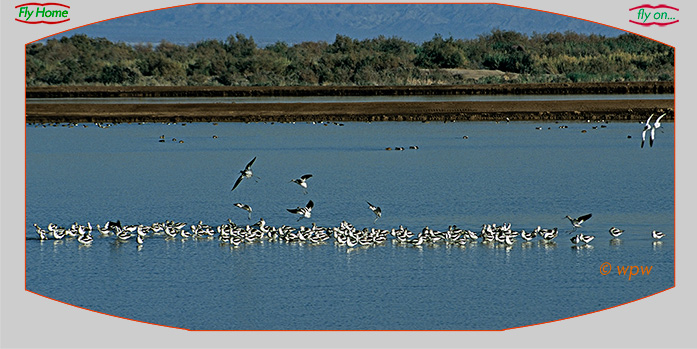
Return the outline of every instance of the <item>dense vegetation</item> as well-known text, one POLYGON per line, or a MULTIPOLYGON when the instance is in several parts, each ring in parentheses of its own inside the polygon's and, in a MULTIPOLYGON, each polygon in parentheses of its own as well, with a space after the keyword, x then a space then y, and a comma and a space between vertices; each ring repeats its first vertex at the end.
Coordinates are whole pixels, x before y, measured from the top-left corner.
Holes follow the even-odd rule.
POLYGON ((148 44, 129 45, 81 35, 48 40, 45 44, 35 43, 26 46, 26 86, 61 85, 272 85, 284 86, 301 85, 417 85, 510 82, 573 82, 674 80, 674 48, 633 34, 610 37, 577 34, 572 32, 525 35, 517 32, 494 30, 490 34, 467 40, 437 36, 419 45, 395 37, 358 40, 337 34, 334 43, 320 42, 305 42, 293 45, 280 42, 259 48, 252 38, 239 33, 224 40, 207 40, 188 45, 177 45, 164 41, 156 45, 148 44), (497 70, 508 73, 483 77, 475 80, 463 73, 465 69, 497 70))

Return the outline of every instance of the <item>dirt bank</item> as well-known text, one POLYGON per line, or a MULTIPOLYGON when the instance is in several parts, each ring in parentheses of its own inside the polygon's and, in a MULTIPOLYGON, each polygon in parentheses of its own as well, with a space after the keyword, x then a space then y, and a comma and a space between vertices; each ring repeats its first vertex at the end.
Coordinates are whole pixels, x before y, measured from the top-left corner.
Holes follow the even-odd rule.
POLYGON ((360 103, 259 103, 159 104, 28 104, 26 110, 26 121, 31 123, 64 122, 261 122, 326 121, 446 121, 451 120, 464 121, 509 120, 607 120, 622 121, 643 120, 652 113, 667 113, 664 121, 673 120, 673 100, 593 100, 589 101, 458 102, 382 102, 360 103))
POLYGON ((430 86, 291 86, 287 87, 265 86, 256 87, 186 86, 72 86, 28 87, 26 93, 27 98, 97 97, 102 98, 133 97, 243 97, 266 96, 357 96, 422 95, 482 95, 505 94, 621 94, 654 93, 674 93, 674 83, 670 82, 623 82, 601 83, 566 83, 544 84, 509 84, 430 86))

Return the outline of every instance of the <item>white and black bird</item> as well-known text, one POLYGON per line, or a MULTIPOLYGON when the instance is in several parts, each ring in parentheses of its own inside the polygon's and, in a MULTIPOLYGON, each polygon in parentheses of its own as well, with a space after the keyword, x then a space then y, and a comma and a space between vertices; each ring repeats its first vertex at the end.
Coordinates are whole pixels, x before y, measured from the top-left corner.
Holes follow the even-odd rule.
POLYGON ((233 205, 244 210, 248 212, 248 219, 252 220, 251 219, 252 208, 249 205, 241 203, 234 203, 233 205))
POLYGON ((667 114, 665 113, 658 117, 654 123, 653 128, 655 130, 659 129, 661 126, 660 119, 664 117, 667 114))
MULTIPOLYGON (((655 133, 660 127, 661 126, 660 119, 666 115, 665 113, 660 116, 659 116, 651 127, 650 134, 650 146, 651 148, 655 139, 655 133)), ((662 129, 661 132, 663 132, 662 129)))
POLYGON ((243 179, 248 178, 256 177, 253 173, 251 167, 257 158, 255 156, 246 166, 243 170, 240 171, 240 175, 234 184, 231 190, 232 192, 240 184, 243 179))
POLYGON ((580 225, 591 218, 592 214, 588 214, 584 215, 577 218, 573 218, 567 215, 565 218, 569 219, 574 228, 571 230, 574 231, 578 228, 582 226, 580 225))
POLYGON ((36 229, 36 231, 42 241, 47 239, 47 231, 43 229, 36 224, 33 224, 33 225, 36 229))
MULTIPOLYGON (((653 116, 653 114, 652 113, 646 121, 642 131, 642 137, 641 148, 643 148, 645 141, 647 131, 650 131, 652 128, 652 124, 651 126, 650 121, 653 116)), ((651 138, 651 145, 653 140, 651 138)))
POLYGON ((556 227, 552 229, 540 229, 539 228, 534 231, 539 231, 539 233, 545 241, 550 241, 558 236, 558 230, 556 227))
POLYGON ((366 201, 369 206, 369 207, 371 210, 376 216, 374 223, 380 218, 382 214, 381 209, 380 207, 374 205, 369 202, 366 201))
POLYGON ((84 232, 82 232, 77 239, 81 244, 86 245, 91 244, 93 240, 93 238, 90 233, 84 232))
POLYGON ((653 114, 650 115, 645 124, 642 133, 642 139, 641 148, 643 148, 645 141, 647 132, 650 132, 649 137, 649 143, 651 148, 655 138, 655 131, 661 127, 660 119, 664 117, 667 114, 663 113, 665 114, 660 115, 653 124, 650 123, 651 117, 652 119, 653 114))
POLYGON ((657 240, 658 240, 665 236, 665 234, 659 231, 653 230, 652 233, 652 237, 657 240))
POLYGON ((300 177, 301 178, 291 180, 290 182, 293 182, 301 186, 303 189, 304 194, 307 194, 307 188, 308 186, 306 181, 314 175, 311 174, 306 174, 300 177))
POLYGON ((286 209, 291 213, 301 215, 298 219, 298 221, 303 218, 310 218, 312 209, 314 206, 314 204, 312 200, 310 200, 305 207, 298 207, 294 209, 286 209))
POLYGON ((137 233, 136 238, 137 243, 140 245, 142 245, 144 241, 144 237, 148 234, 147 233, 144 229, 143 231, 143 227, 139 225, 136 232, 137 233))
POLYGON ((616 238, 620 236, 620 235, 625 231, 615 227, 611 227, 609 230, 610 235, 614 237, 612 238, 616 238))
POLYGON ((587 244, 591 242, 595 237, 590 235, 585 235, 581 233, 576 235, 570 239, 573 244, 577 245, 581 243, 587 244))
POLYGON ((111 230, 112 230, 116 227, 118 228, 122 228, 120 220, 115 221, 117 222, 109 221, 107 221, 104 226, 104 229, 111 230))

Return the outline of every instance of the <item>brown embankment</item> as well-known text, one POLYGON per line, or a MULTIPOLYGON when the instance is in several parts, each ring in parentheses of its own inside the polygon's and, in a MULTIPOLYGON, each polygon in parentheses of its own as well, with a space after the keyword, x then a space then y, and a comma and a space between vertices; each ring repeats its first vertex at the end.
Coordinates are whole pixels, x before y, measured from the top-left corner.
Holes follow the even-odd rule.
POLYGON ((487 95, 510 94, 530 95, 551 94, 632 94, 643 93, 647 94, 674 93, 673 81, 657 82, 646 82, 573 83, 551 83, 467 85, 429 86, 253 86, 249 87, 235 86, 73 86, 27 87, 26 98, 64 98, 88 97, 99 98, 132 97, 251 97, 274 96, 379 96, 402 95, 487 95))
MULTIPOLYGON (((194 103, 172 104, 108 104, 28 103, 26 107, 26 122, 60 122, 279 122, 306 121, 444 121, 449 120, 468 121, 501 120, 611 120, 623 121, 644 120, 650 113, 666 113, 665 122, 673 119, 674 100, 574 100, 568 101, 432 102, 367 102, 345 103, 194 103)), ((388 94, 398 95, 419 94, 490 94, 494 90, 499 94, 522 94, 673 93, 673 84, 651 83, 495 85, 414 87, 344 87, 266 87, 235 88, 207 87, 66 87, 27 88, 27 97, 115 97, 208 96, 229 96, 233 91, 241 96, 277 95, 281 96, 322 95, 334 95, 338 96, 388 94)))

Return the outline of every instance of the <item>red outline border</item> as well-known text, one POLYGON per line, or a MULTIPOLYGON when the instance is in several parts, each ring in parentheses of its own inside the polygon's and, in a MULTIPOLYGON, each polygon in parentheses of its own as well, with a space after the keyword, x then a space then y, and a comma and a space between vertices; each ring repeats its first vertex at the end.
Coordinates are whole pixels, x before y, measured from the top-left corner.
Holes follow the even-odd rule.
POLYGON ((643 8, 649 8, 653 9, 660 8, 665 8, 672 9, 676 11, 679 11, 679 9, 674 7, 668 6, 663 4, 655 6, 654 6, 646 4, 631 8, 630 7, 629 11, 632 11, 636 9, 643 8))
POLYGON ((68 8, 70 8, 70 6, 58 3, 24 3, 26 4, 21 4, 14 7, 16 8, 26 6, 60 6, 68 8))
POLYGON ((44 21, 32 22, 26 21, 15 18, 16 21, 28 24, 42 24, 40 23, 49 24, 58 24, 66 22, 70 20, 70 18, 61 21, 53 22, 44 21))
MULTIPOLYGON (((23 4, 17 5, 14 7, 17 8, 27 6, 61 6, 70 9, 70 6, 64 4, 56 3, 27 3, 23 4)), ((27 24, 58 24, 66 22, 70 20, 70 18, 63 20, 54 22, 46 21, 43 20, 34 22, 26 21, 15 18, 16 21, 27 24)))
POLYGON ((631 20, 629 20, 630 23, 634 23, 635 24, 644 26, 648 27, 652 25, 654 25, 661 26, 661 27, 665 26, 679 22, 679 20, 676 20, 672 22, 664 23, 652 22, 646 23, 642 23, 631 20))
MULTIPOLYGON (((391 3, 379 2, 353 3, 349 2, 341 3, 328 3, 324 2, 310 3, 257 2, 253 3, 244 2, 220 3, 193 3, 160 8, 119 16, 87 24, 66 30, 26 43, 25 46, 52 36, 68 31, 90 25, 133 15, 186 6, 205 4, 293 4, 304 5, 325 4, 449 4, 453 5, 486 4, 504 6, 542 12, 577 19, 601 25, 639 36, 662 44, 671 47, 677 51, 675 46, 623 29, 601 23, 563 14, 548 11, 513 5, 496 3, 451 3, 435 2, 431 3, 413 2, 408 3, 400 2, 391 3)), ((653 294, 611 307, 569 317, 534 324, 495 330, 372 330, 367 332, 501 332, 510 330, 542 325, 588 315, 615 308, 645 299, 670 290, 676 287, 677 283, 677 256, 676 243, 678 238, 674 224, 673 237, 673 276, 674 282, 673 286, 653 294)), ((24 267, 25 291, 54 301, 92 312, 136 322, 152 325, 194 332, 364 332, 367 330, 195 330, 152 323, 105 313, 85 308, 51 298, 29 290, 26 287, 26 238, 25 241, 25 263, 24 267)), ((674 132, 674 166, 677 160, 676 143, 677 132, 674 132)), ((677 129, 677 121, 675 105, 675 97, 673 107, 674 113, 673 126, 677 129)), ((25 68, 25 82, 24 86, 25 92, 25 126, 26 124, 26 65, 25 68)), ((677 214, 676 203, 674 194, 674 222, 675 223, 677 214)), ((676 194, 676 171, 673 172, 674 192, 676 194)), ((25 182, 25 195, 24 210, 26 223, 26 179, 25 182)), ((677 76, 675 67, 673 85, 675 90, 677 76)), ((25 153, 25 180, 26 176, 26 155, 25 153)), ((26 154, 26 128, 25 129, 25 149, 26 154)), ((25 62, 26 60, 26 49, 25 51, 25 62)), ((673 92, 676 97, 677 92, 673 92)))

